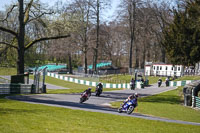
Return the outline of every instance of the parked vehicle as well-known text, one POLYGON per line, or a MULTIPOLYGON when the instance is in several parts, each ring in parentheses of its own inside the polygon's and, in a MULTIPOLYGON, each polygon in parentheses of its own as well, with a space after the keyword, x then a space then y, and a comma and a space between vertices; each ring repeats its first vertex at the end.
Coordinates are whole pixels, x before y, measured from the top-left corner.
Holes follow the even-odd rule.
POLYGON ((122 104, 118 110, 119 113, 124 112, 128 113, 126 114, 131 114, 133 112, 137 105, 137 98, 133 98, 135 99, 130 100, 124 104, 122 104))

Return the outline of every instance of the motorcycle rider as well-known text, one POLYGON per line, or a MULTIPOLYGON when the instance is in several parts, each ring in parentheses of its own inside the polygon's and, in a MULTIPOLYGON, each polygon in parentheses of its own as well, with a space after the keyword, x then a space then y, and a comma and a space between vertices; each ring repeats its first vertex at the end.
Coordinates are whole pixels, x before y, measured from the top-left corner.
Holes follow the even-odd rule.
POLYGON ((158 83, 158 87, 160 87, 162 83, 162 79, 160 78, 159 77, 158 83))
POLYGON ((99 88, 102 90, 103 90, 103 85, 100 81, 97 86, 99 88))
POLYGON ((100 89, 101 93, 103 89, 103 85, 100 81, 96 87, 98 89, 100 89))
POLYGON ((134 90, 135 88, 135 82, 133 78, 132 78, 130 82, 131 90, 134 90))
POLYGON ((88 96, 89 98, 91 95, 91 88, 86 89, 83 93, 84 93, 85 91, 88 96))
POLYGON ((125 100, 123 105, 121 106, 123 106, 129 101, 135 99, 137 104, 138 93, 134 93, 131 95, 125 100))
POLYGON ((141 81, 141 88, 144 88, 144 80, 142 76, 141 81))

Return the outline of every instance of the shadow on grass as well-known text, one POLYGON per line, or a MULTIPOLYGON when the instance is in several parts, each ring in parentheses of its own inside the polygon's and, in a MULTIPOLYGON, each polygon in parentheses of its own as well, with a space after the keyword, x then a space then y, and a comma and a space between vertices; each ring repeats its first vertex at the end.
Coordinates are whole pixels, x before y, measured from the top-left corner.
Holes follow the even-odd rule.
POLYGON ((181 100, 179 96, 169 95, 156 95, 154 96, 148 97, 139 99, 139 102, 146 102, 161 103, 176 104, 180 104, 181 100))

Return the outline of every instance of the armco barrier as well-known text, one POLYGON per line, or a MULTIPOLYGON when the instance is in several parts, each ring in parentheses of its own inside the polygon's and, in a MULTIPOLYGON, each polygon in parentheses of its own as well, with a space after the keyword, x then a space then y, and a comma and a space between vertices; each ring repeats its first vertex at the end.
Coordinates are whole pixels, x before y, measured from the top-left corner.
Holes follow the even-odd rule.
MULTIPOLYGON (((94 87, 99 83, 97 82, 87 81, 73 78, 69 77, 67 77, 57 74, 48 72, 47 75, 48 76, 63 80, 76 83, 81 84, 83 84, 89 86, 94 86, 94 87)), ((103 87, 106 88, 119 88, 130 89, 130 84, 128 83, 117 84, 107 83, 103 83, 103 87)), ((192 80, 188 80, 186 81, 170 81, 170 86, 185 86, 187 84, 192 82, 192 80)), ((137 82, 136 84, 136 88, 141 88, 139 87, 138 87, 140 83, 141 82, 137 82)))
POLYGON ((30 94, 35 92, 34 90, 34 86, 32 85, 16 84, 0 84, 0 94, 30 94))
MULTIPOLYGON (((49 73, 48 71, 47 76, 48 76, 63 80, 76 83, 85 85, 90 86, 96 87, 98 83, 98 82, 87 81, 73 78, 69 77, 65 77, 54 73, 49 73)), ((106 88, 119 88, 130 89, 130 85, 129 83, 115 84, 107 83, 103 83, 103 87, 106 88)))
POLYGON ((185 86, 185 85, 190 83, 194 81, 192 80, 187 80, 185 81, 170 81, 169 85, 170 83, 170 86, 185 86))
POLYGON ((192 106, 196 108, 200 109, 200 98, 195 96, 192 96, 192 106))

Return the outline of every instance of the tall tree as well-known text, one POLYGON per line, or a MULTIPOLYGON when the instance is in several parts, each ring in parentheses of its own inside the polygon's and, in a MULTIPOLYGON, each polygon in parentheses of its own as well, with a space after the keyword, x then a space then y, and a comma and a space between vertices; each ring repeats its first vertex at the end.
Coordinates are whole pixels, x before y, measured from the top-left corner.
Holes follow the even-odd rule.
POLYGON ((158 42, 159 46, 161 49, 161 61, 165 63, 166 61, 166 52, 164 47, 163 44, 164 37, 163 36, 165 28, 169 25, 172 20, 171 10, 170 8, 170 4, 168 2, 164 1, 162 1, 162 2, 158 4, 154 3, 152 8, 153 8, 152 12, 153 12, 155 20, 156 20, 157 26, 153 28, 152 28, 158 42), (158 28, 159 26, 159 30, 158 28), (156 28, 158 29, 155 29, 156 28))
POLYGON ((93 4, 93 9, 95 14, 96 22, 96 46, 92 49, 94 49, 93 66, 93 68, 92 68, 95 73, 97 70, 97 66, 98 54, 98 50, 100 41, 100 37, 98 36, 100 36, 99 31, 100 33, 100 18, 101 14, 100 16, 101 9, 104 9, 109 5, 110 1, 110 0, 95 0, 96 2, 96 4, 93 4))
POLYGON ((166 30, 165 33, 165 40, 164 45, 167 53, 171 62, 175 64, 192 65, 200 61, 200 53, 199 55, 200 47, 200 1, 198 0, 191 0, 186 2, 185 7, 184 7, 180 10, 175 9, 173 10, 174 16, 174 20, 166 30))

